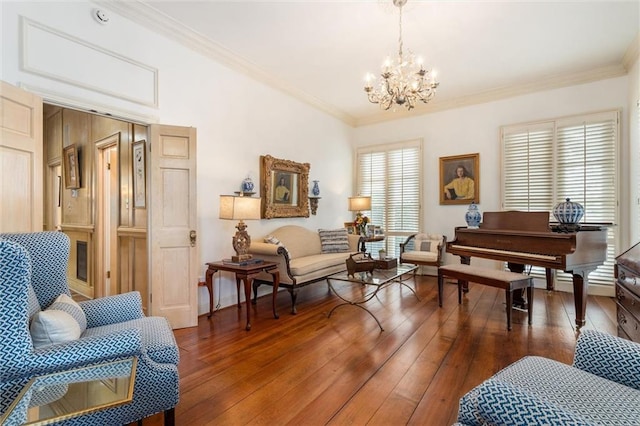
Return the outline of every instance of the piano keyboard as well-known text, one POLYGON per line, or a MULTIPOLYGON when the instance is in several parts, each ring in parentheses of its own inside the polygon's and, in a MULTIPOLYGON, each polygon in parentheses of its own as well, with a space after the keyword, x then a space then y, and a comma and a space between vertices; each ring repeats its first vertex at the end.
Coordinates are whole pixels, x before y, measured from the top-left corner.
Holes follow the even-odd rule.
POLYGON ((491 253, 500 255, 511 256, 516 255, 523 258, 537 259, 538 260, 553 261, 557 260, 556 256, 538 254, 522 252, 518 252, 503 250, 486 248, 471 246, 466 246, 450 244, 449 248, 464 250, 470 252, 486 253, 491 254, 491 253))

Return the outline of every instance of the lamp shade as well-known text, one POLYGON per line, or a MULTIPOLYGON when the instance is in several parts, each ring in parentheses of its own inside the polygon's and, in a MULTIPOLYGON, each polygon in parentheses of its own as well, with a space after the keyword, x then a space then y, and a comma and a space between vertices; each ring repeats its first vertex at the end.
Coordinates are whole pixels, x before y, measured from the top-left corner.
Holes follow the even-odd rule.
POLYGON ((261 199, 252 197, 228 195, 220 195, 220 201, 219 218, 223 219, 238 220, 247 220, 260 219, 261 213, 261 199))
POLYGON ((371 196, 355 196, 353 197, 349 197, 349 206, 348 211, 356 211, 371 210, 371 196))

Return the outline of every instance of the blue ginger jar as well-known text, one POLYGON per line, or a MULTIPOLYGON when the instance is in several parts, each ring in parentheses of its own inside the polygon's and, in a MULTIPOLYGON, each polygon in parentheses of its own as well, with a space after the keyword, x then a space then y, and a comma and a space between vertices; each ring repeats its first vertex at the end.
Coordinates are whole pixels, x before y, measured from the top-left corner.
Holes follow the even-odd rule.
POLYGON ((254 188, 254 185, 250 177, 248 177, 243 180, 241 185, 241 189, 243 193, 252 193, 254 188))
POLYGON ((580 204, 575 202, 571 202, 570 198, 566 198, 567 201, 558 203, 553 209, 553 215, 560 224, 559 228, 562 231, 573 232, 579 229, 578 223, 584 215, 584 207, 580 204))
POLYGON ((318 197, 320 194, 319 182, 318 180, 314 180, 313 183, 314 183, 312 189, 312 194, 314 197, 318 197))
POLYGON ((472 202, 469 207, 467 212, 465 214, 465 220, 467 223, 468 227, 473 229, 478 228, 481 221, 481 214, 475 202, 472 202))

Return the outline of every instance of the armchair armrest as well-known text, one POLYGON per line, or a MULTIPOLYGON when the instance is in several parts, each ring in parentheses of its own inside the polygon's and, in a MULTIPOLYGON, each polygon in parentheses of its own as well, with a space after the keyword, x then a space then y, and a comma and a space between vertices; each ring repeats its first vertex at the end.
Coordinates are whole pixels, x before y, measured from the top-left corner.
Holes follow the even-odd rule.
POLYGON ((34 375, 69 369, 90 364, 132 356, 139 356, 142 352, 142 344, 141 329, 131 329, 119 330, 105 335, 82 338, 72 341, 36 349, 26 362, 15 366, 15 370, 9 372, 10 375, 17 376, 24 374, 34 375))
POLYGON ((612 381, 640 390, 640 344, 629 341, 619 337, 593 330, 583 330, 578 339, 574 357, 573 366, 582 370, 612 381))
POLYGON ((127 293, 79 302, 79 304, 84 312, 87 320, 87 327, 90 328, 123 322, 144 317, 140 293, 136 291, 127 293))
POLYGON ((404 253, 406 251, 407 247, 407 245, 412 244, 412 240, 415 239, 415 238, 417 234, 413 234, 409 236, 408 236, 406 240, 402 243, 398 244, 400 245, 400 254, 404 253))

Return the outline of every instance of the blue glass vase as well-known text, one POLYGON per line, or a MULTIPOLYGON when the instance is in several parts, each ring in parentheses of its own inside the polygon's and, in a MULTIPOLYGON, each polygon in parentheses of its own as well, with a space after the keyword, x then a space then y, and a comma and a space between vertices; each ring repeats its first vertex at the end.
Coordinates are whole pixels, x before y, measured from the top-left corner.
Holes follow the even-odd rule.
POLYGON ((465 220, 467 223, 468 227, 473 229, 478 228, 481 221, 481 214, 475 202, 472 202, 469 207, 467 212, 465 214, 465 220))

